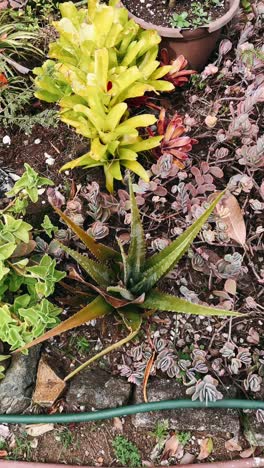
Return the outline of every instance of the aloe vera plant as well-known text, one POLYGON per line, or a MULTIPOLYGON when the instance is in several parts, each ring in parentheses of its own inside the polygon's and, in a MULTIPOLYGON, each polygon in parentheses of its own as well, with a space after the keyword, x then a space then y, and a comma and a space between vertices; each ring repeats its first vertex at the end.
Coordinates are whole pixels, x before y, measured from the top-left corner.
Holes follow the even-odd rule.
POLYGON ((111 1, 108 6, 95 0, 89 0, 88 9, 78 9, 71 1, 60 5, 62 20, 53 23, 59 34, 58 40, 50 45, 49 58, 40 68, 35 68, 37 90, 35 94, 37 98, 50 102, 58 102, 60 106, 60 117, 63 122, 74 127, 79 134, 91 139, 91 150, 81 157, 64 165, 63 170, 80 166, 87 168, 103 165, 108 190, 113 192, 113 180, 122 180, 121 166, 130 169, 148 182, 148 174, 137 161, 137 153, 159 146, 160 138, 150 138, 143 140, 139 135, 138 128, 152 125, 156 120, 154 116, 147 114, 129 118, 126 100, 142 96, 147 92, 171 91, 175 88, 172 83, 162 79, 171 69, 170 65, 160 67, 160 63, 157 59, 160 38, 156 31, 141 29, 133 20, 129 20, 127 10, 116 6, 117 1, 111 1))
POLYGON ((114 313, 120 317, 129 331, 128 336, 98 353, 67 376, 66 381, 82 369, 107 353, 133 339, 140 329, 144 315, 144 311, 156 309, 168 312, 216 316, 233 316, 240 315, 236 312, 227 311, 189 302, 175 296, 163 292, 155 286, 179 261, 201 229, 223 194, 218 195, 213 202, 192 225, 166 248, 146 259, 146 250, 145 239, 139 213, 132 187, 131 179, 129 180, 131 211, 131 238, 128 253, 124 251, 122 244, 117 240, 120 248, 120 252, 98 243, 56 207, 54 208, 61 218, 73 231, 86 246, 95 259, 90 258, 61 244, 61 246, 88 274, 93 282, 86 282, 88 288, 96 293, 95 299, 74 315, 65 321, 21 349, 23 350, 54 336, 84 324, 88 321, 114 313))

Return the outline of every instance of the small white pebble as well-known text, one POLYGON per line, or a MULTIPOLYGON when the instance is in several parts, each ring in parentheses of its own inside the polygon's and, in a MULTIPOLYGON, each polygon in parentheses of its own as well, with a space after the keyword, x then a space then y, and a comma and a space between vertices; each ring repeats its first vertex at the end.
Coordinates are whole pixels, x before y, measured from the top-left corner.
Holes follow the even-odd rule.
POLYGON ((212 326, 207 326, 206 329, 208 332, 212 332, 212 326))
POLYGON ((38 138, 34 140, 34 144, 38 145, 39 144, 41 143, 41 140, 38 138))
POLYGON ((46 152, 44 152, 44 156, 46 159, 51 158, 52 158, 52 156, 46 152))
POLYGON ((65 176, 66 174, 68 176, 70 173, 67 169, 65 172, 65 176))
POLYGON ((11 140, 9 136, 7 135, 5 135, 2 140, 3 144, 9 145, 11 144, 11 140))
POLYGON ((50 166, 54 165, 55 161, 55 159, 51 157, 50 157, 46 159, 46 164, 50 166))

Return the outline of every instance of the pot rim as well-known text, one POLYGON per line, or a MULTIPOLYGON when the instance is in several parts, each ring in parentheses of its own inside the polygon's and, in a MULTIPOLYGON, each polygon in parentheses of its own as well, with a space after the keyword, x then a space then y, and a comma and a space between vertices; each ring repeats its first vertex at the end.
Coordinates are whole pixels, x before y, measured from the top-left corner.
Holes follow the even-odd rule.
POLYGON ((176 38, 183 38, 190 39, 194 38, 194 36, 203 34, 207 32, 211 33, 216 31, 220 29, 228 23, 229 23, 236 13, 239 8, 240 0, 229 0, 229 10, 222 16, 218 18, 210 23, 195 29, 190 30, 190 29, 183 30, 176 28, 158 26, 153 23, 147 22, 131 13, 127 7, 120 2, 120 5, 128 10, 129 17, 133 19, 144 29, 153 29, 157 31, 161 37, 176 38))

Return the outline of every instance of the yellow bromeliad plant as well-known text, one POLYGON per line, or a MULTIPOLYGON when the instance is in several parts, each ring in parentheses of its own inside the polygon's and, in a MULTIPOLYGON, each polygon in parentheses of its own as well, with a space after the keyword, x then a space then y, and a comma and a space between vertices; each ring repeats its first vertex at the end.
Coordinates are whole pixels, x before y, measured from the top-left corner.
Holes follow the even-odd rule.
POLYGON ((208 208, 204 212, 193 224, 166 248, 146 259, 146 246, 144 232, 132 187, 130 180, 131 226, 131 237, 130 244, 127 254, 119 240, 120 252, 97 242, 63 213, 58 208, 54 208, 63 220, 73 231, 85 245, 95 259, 91 258, 61 244, 61 246, 82 268, 91 278, 90 282, 86 282, 88 289, 94 292, 95 298, 81 310, 54 328, 17 351, 26 349, 47 339, 84 324, 89 321, 114 313, 120 317, 129 332, 128 336, 106 348, 83 364, 66 377, 66 381, 97 359, 105 355, 109 352, 123 345, 135 337, 139 331, 144 317, 144 311, 154 310, 209 316, 234 316, 241 315, 236 312, 209 307, 202 304, 196 304, 164 292, 156 287, 157 283, 169 273, 180 260, 195 238, 221 198, 223 194, 218 195, 208 208))
POLYGON ((37 90, 36 95, 39 99, 59 103, 61 120, 75 128, 77 132, 91 140, 91 148, 88 153, 77 159, 64 165, 62 169, 69 169, 79 166, 86 167, 103 166, 108 190, 112 192, 114 179, 122 180, 120 165, 130 169, 148 182, 148 176, 145 170, 137 161, 137 153, 151 149, 159 145, 161 137, 153 137, 145 140, 140 137, 138 128, 146 127, 155 123, 156 119, 153 115, 147 114, 129 118, 126 99, 143 96, 145 92, 153 92, 172 91, 173 84, 160 79, 170 71, 170 66, 161 67, 157 58, 160 39, 156 31, 141 29, 133 20, 129 20, 127 10, 116 6, 117 1, 111 1, 108 6, 95 0, 89 0, 88 9, 77 9, 71 1, 60 5, 62 20, 53 23, 59 34, 58 40, 50 45, 49 58, 42 67, 35 69, 37 90))

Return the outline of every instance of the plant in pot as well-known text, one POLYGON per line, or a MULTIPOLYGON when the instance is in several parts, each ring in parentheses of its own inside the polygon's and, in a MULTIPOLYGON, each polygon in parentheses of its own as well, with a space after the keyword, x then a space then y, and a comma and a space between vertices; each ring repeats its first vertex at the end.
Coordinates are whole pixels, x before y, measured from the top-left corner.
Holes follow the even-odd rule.
POLYGON ((171 61, 182 54, 188 61, 190 66, 197 70, 201 70, 205 65, 214 49, 223 27, 230 22, 236 13, 239 7, 239 0, 129 0, 122 0, 122 4, 128 9, 130 17, 134 19, 143 29, 155 29, 162 38, 161 47, 167 48, 171 61))

